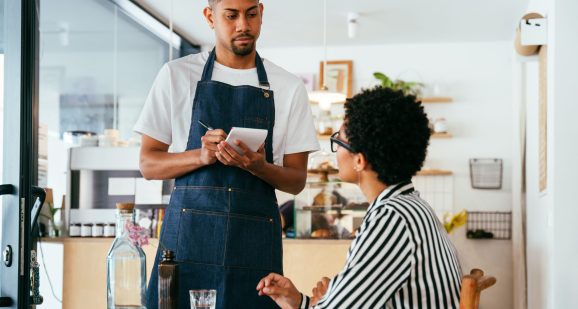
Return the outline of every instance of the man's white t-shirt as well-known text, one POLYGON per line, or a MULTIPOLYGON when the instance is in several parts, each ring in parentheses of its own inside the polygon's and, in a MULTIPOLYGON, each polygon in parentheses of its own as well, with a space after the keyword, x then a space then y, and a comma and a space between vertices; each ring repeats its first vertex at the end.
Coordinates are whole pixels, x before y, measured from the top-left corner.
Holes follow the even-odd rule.
MULTIPOLYGON (((163 66, 157 76, 146 100, 140 116, 134 127, 134 131, 151 137, 170 146, 170 151, 175 153, 185 151, 192 117, 192 106, 197 84, 201 77, 210 52, 204 52, 198 54, 190 55, 171 61, 163 66)), ((311 111, 306 90, 300 79, 264 58, 263 62, 271 88, 274 93, 275 111, 275 123, 273 131, 273 158, 276 165, 283 166, 283 155, 304 152, 312 152, 320 149, 315 130, 311 111)), ((256 68, 243 70, 230 68, 215 62, 212 79, 235 86, 248 85, 258 87, 259 83, 256 68)))

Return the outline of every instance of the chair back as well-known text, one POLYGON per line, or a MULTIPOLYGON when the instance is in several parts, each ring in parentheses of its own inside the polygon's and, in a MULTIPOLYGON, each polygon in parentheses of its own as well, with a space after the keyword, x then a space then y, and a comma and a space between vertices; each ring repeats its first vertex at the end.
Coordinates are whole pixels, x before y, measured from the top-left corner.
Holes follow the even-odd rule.
POLYGON ((484 276, 484 272, 480 269, 475 268, 471 270, 469 275, 464 275, 461 281, 460 304, 460 309, 478 309, 481 291, 492 286, 496 283, 496 278, 492 276, 484 276))

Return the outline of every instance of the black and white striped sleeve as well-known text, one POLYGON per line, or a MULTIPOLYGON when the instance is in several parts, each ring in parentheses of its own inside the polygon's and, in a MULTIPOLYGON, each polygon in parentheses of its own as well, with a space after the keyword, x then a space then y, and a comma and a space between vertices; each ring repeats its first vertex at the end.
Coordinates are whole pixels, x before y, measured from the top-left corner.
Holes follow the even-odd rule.
POLYGON ((409 228, 402 216, 389 207, 380 207, 373 212, 360 231, 349 256, 345 268, 330 283, 327 293, 314 308, 379 308, 384 306, 388 299, 398 291, 409 279, 413 263, 413 253, 415 249, 411 239, 409 228))

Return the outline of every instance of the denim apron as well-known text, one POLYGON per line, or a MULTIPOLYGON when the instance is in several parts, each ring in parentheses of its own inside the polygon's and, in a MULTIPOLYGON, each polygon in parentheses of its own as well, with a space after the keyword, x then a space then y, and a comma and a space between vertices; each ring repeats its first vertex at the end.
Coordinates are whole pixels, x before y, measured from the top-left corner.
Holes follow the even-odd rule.
MULTIPOLYGON (((190 308, 189 289, 217 289, 217 308, 278 308, 269 297, 257 295, 256 286, 260 279, 271 272, 282 273, 282 247, 280 217, 274 188, 263 180, 240 168, 226 166, 218 162, 196 170, 176 179, 170 202, 167 208, 161 231, 161 240, 164 247, 175 251, 179 269, 179 308, 190 308)), ((228 133, 232 127, 244 127, 266 129, 268 133, 265 144, 266 162, 273 163, 272 141, 275 112, 273 96, 261 58, 256 55, 256 68, 261 88, 250 86, 235 86, 211 80, 216 55, 213 49, 203 70, 202 78, 197 85, 187 146, 187 150, 201 149, 201 138, 206 132, 198 120, 228 133)), ((147 308, 158 308, 158 265, 160 254, 159 246, 152 272, 147 293, 147 308)))

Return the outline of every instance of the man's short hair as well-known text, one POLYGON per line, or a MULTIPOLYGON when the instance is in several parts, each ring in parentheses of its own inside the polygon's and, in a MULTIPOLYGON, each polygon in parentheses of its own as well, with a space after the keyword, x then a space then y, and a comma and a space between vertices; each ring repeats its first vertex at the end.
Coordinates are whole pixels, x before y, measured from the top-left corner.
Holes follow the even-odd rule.
MULTIPOLYGON (((215 5, 221 1, 222 0, 208 0, 208 3, 211 8, 215 7, 213 6, 215 5)), ((256 2, 260 2, 259 0, 256 2)))
POLYGON ((346 121, 345 132, 353 149, 364 154, 369 164, 378 175, 379 180, 388 185, 392 185, 402 181, 408 181, 420 170, 425 159, 431 133, 428 125, 429 121, 420 102, 416 102, 416 96, 406 95, 399 91, 378 87, 366 90, 350 99, 345 105, 346 113, 346 121))

